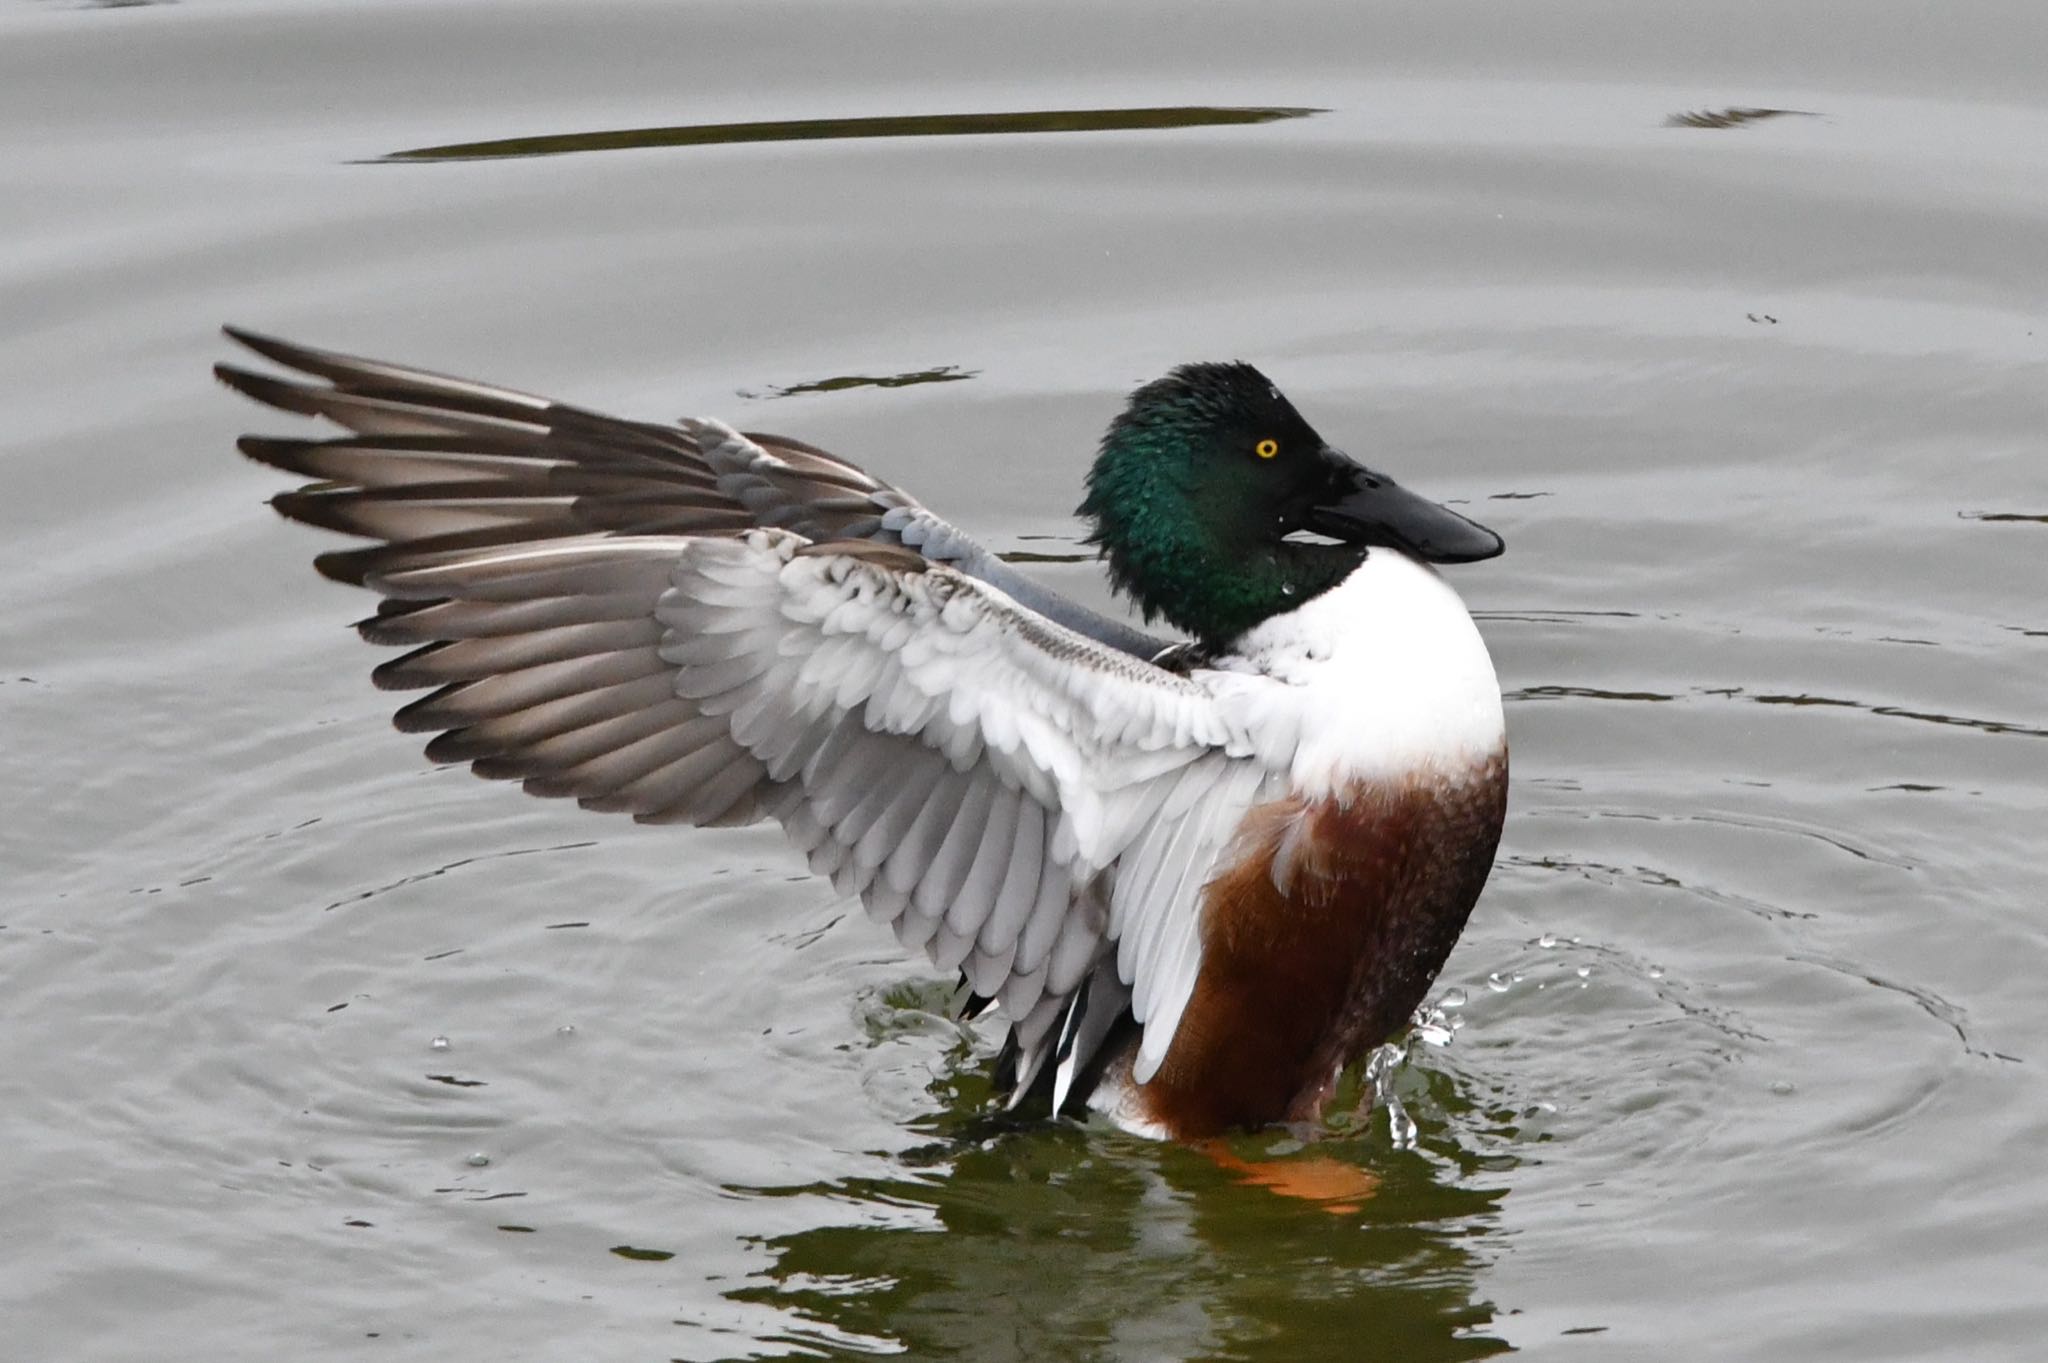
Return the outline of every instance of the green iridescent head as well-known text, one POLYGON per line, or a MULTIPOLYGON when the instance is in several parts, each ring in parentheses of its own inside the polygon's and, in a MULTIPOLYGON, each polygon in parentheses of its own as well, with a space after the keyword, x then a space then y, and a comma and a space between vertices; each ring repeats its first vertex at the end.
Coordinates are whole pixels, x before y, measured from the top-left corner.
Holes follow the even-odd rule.
POLYGON ((1115 586, 1132 597, 1149 619, 1161 616, 1208 647, 1221 648, 1272 615, 1287 612, 1344 579, 1375 545, 1391 548, 1428 562, 1460 562, 1492 557, 1503 548, 1498 536, 1452 511, 1409 492, 1329 446, 1264 375, 1246 363, 1187 364, 1136 391, 1103 438, 1078 514, 1093 523, 1089 540, 1101 547, 1115 586))

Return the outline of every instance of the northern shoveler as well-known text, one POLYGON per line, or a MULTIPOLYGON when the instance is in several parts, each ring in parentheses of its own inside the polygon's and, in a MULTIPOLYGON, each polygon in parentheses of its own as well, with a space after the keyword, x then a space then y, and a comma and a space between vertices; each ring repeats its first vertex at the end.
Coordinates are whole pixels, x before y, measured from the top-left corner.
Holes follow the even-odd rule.
POLYGON ((218 367, 219 378, 255 400, 347 428, 334 439, 243 438, 248 457, 319 481, 273 500, 285 517, 377 541, 316 558, 318 571, 385 597, 359 633, 410 650, 373 671, 379 687, 435 689, 395 713, 401 731, 434 733, 427 756, 641 821, 728 825, 774 819, 832 882, 965 984, 970 1013, 995 1007, 1011 1024, 998 1072, 1015 1102, 1043 1093, 1056 1113, 1090 1106, 1131 1131, 1180 1140, 1319 1116, 1341 1070, 1406 1023, 1448 954, 1488 876, 1505 812, 1507 757, 1500 691, 1485 645, 1460 600, 1429 565, 1495 556, 1500 537, 1337 452, 1253 366, 1192 363, 1138 389, 1103 438, 1080 510, 1119 590, 1188 637, 1177 643, 1097 615, 1032 582, 900 490, 809 444, 704 420, 626 421, 511 390, 229 331, 234 340, 313 381, 218 367))

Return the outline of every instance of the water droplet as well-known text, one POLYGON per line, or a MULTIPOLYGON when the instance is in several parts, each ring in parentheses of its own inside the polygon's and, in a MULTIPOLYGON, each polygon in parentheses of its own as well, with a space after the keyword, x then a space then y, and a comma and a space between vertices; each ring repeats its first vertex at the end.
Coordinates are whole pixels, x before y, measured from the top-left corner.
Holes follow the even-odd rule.
POLYGON ((1653 965, 1648 968, 1647 974, 1649 978, 1653 980, 1662 980, 1665 976, 1665 969, 1659 965, 1653 965))
POLYGON ((1576 968, 1575 974, 1582 979, 1588 978, 1592 972, 1592 967, 1588 965, 1583 965, 1576 968))
POLYGON ((476 1152, 469 1155, 465 1161, 469 1166, 478 1168, 487 1167, 490 1163, 490 1157, 482 1152, 476 1152))
POLYGON ((448 1036, 434 1036, 429 1043, 430 1049, 437 1051, 446 1051, 452 1046, 448 1036))
POLYGON ((1537 940, 1537 945, 1544 949, 1551 949, 1557 945, 1558 939, 1554 934, 1545 931, 1537 940))
POLYGON ((1498 972, 1491 972, 1487 978, 1486 983, 1489 990, 1497 993, 1506 992, 1510 986, 1509 981, 1498 972))
POLYGON ((1441 1014, 1415 1028, 1414 1034, 1417 1039, 1429 1045, 1439 1047, 1449 1044, 1452 1038, 1452 1030, 1441 1021, 1441 1014))
POLYGON ((572 1024, 563 1024, 556 1029, 556 1036, 563 1038, 567 1038, 576 1034, 576 1027, 572 1024))
POLYGON ((1455 1009, 1463 1007, 1468 1001, 1467 992, 1462 988, 1454 987, 1446 991, 1438 1002, 1439 1007, 1445 1009, 1455 1009))
POLYGON ((1418 1131, 1417 1125, 1397 1099, 1389 1098, 1387 1102, 1390 1141, 1397 1150, 1411 1150, 1415 1148, 1418 1131))
POLYGON ((1769 1087, 1772 1093, 1779 1096, 1788 1096, 1795 1092, 1795 1086, 1789 1081, 1779 1080, 1771 1083, 1769 1087))
POLYGON ((1576 945, 1581 944, 1583 939, 1579 936, 1574 935, 1569 939, 1572 944, 1576 945))

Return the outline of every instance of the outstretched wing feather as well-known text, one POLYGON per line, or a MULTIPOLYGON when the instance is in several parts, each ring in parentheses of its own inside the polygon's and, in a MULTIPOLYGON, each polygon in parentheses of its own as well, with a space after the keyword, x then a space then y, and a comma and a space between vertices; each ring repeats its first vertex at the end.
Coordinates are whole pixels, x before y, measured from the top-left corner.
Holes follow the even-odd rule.
POLYGON ((1132 991, 1150 1050, 1163 1050, 1200 960, 1193 926, 1203 864, 1261 784, 1241 740, 1202 684, 1143 661, 1163 645, 1038 588, 905 495, 818 448, 700 420, 664 427, 617 420, 507 389, 232 332, 257 351, 323 383, 220 369, 223 380, 265 404, 334 421, 353 433, 332 440, 245 439, 250 458, 326 481, 276 499, 283 515, 383 542, 320 556, 323 573, 371 587, 387 599, 359 629, 367 640, 412 648, 374 673, 382 687, 437 689, 397 712, 399 728, 437 733, 427 752, 537 793, 654 822, 729 823, 775 817, 814 864, 1012 1016, 1023 1085, 1043 1066, 1056 1030, 1067 1034, 1070 1066, 1108 1030, 1100 1017, 1083 1025, 1073 995, 1092 970, 1112 969, 1132 991), (1129 848, 1146 869, 1109 885, 1103 873, 1129 848))

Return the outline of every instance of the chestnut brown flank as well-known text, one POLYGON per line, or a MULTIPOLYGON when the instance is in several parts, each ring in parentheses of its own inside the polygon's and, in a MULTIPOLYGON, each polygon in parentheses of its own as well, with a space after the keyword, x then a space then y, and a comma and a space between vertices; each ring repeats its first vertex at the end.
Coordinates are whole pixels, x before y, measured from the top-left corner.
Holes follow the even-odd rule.
POLYGON ((1461 774, 1353 784, 1340 797, 1309 803, 1290 797, 1250 811, 1234 843, 1235 863, 1212 879, 1203 893, 1201 974, 1162 1067, 1137 1093, 1146 1113, 1176 1139, 1199 1139, 1237 1127, 1317 1120, 1341 1065, 1353 1062, 1409 1020, 1454 944, 1489 873, 1506 810, 1506 753, 1461 774))

